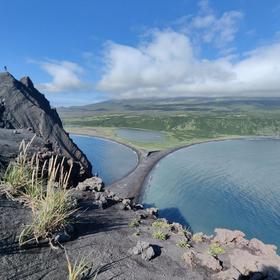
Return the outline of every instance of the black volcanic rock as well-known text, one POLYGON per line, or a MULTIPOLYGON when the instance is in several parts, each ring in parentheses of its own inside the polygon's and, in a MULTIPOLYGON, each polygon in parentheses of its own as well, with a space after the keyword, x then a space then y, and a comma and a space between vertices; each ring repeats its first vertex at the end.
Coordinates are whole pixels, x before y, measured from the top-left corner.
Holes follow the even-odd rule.
POLYGON ((53 149, 57 154, 61 154, 67 158, 71 158, 80 165, 80 170, 76 174, 76 182, 80 181, 88 177, 92 176, 91 165, 84 154, 79 149, 64 130, 60 118, 55 109, 51 108, 49 102, 34 86, 30 78, 28 77, 24 77, 19 81, 14 78, 11 74, 6 72, 7 73, 0 73, 0 128, 15 129, 27 129, 34 132, 39 137, 43 139, 46 143, 50 143, 53 149))

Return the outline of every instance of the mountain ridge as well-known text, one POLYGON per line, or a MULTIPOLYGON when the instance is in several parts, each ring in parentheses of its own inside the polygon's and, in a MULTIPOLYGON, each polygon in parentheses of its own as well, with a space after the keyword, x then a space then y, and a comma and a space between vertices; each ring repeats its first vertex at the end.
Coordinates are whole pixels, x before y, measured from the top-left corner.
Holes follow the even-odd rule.
POLYGON ((42 138, 45 142, 51 145, 55 153, 60 154, 69 159, 71 158, 80 165, 79 180, 92 176, 92 168, 91 164, 83 153, 64 130, 61 120, 56 110, 50 106, 49 102, 42 93, 41 93, 34 87, 33 83, 29 77, 25 77, 18 81, 9 72, 0 73, 0 128, 11 129, 25 129, 34 132, 37 136, 42 138))

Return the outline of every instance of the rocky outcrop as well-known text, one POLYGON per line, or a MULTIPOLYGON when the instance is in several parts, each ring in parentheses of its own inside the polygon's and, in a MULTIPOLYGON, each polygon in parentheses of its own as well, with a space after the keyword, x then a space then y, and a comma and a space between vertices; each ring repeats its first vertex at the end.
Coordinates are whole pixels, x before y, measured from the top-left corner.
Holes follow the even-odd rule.
MULTIPOLYGON (((55 237, 55 242, 62 243, 68 254, 73 261, 86 256, 94 260, 93 270, 99 272, 97 279, 117 279, 121 280, 132 279, 164 279, 181 280, 185 279, 200 280, 252 280, 261 279, 280 280, 280 257, 276 254, 275 247, 264 243, 256 239, 247 240, 241 231, 233 231, 225 229, 216 229, 214 236, 208 236, 201 234, 192 235, 178 223, 170 223, 164 219, 158 219, 147 210, 132 202, 130 204, 131 210, 123 209, 123 200, 110 191, 102 188, 101 190, 87 188, 83 191, 73 187, 71 192, 77 203, 78 210, 70 228, 57 233, 55 237), (163 240, 154 237, 154 231, 167 232, 168 238, 163 240), (106 199, 106 207, 98 207, 106 199)), ((30 223, 31 211, 18 203, 11 201, 0 195, 0 279, 7 279, 54 280, 67 279, 67 265, 63 249, 51 250, 43 244, 19 248, 17 239, 24 225, 30 223)), ((90 185, 88 180, 84 185, 90 185)))
POLYGON ((63 128, 62 123, 55 109, 52 109, 48 101, 34 86, 29 77, 25 77, 18 81, 10 73, 0 73, 0 128, 13 129, 26 129, 33 132, 45 142, 52 146, 52 150, 57 154, 61 154, 67 158, 71 158, 80 165, 80 170, 77 176, 77 182, 89 177, 92 176, 91 171, 92 168, 90 163, 85 156, 73 142, 63 128))
POLYGON ((197 244, 192 244, 195 246, 183 254, 183 258, 188 266, 193 269, 198 269, 199 267, 208 270, 211 274, 211 279, 230 280, 239 279, 237 280, 248 279, 266 279, 275 280, 280 279, 280 258, 276 252, 276 246, 262 243, 263 242, 255 238, 247 240, 243 232, 236 230, 220 229, 215 229, 215 235, 197 244), (208 249, 212 247, 212 251, 208 249))
MULTIPOLYGON (((18 154, 19 150, 19 146, 23 139, 24 140, 28 142, 33 138, 34 134, 34 133, 31 132, 26 130, 20 130, 6 129, 0 128, 0 177, 1 179, 3 175, 7 166, 8 166, 9 162, 15 159, 18 154)), ((42 138, 38 137, 36 137, 33 142, 33 144, 30 150, 30 153, 36 153, 40 151, 44 146, 44 142, 42 138)))

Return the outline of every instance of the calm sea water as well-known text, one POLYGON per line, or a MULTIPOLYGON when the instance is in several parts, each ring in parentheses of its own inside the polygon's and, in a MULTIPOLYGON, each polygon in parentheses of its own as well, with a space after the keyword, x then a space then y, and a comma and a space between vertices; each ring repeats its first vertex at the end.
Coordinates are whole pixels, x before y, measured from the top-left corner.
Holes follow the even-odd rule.
POLYGON ((148 143, 161 142, 165 141, 165 134, 161 132, 155 131, 143 130, 137 129, 119 128, 121 129, 117 129, 117 135, 122 138, 132 141, 144 143, 148 143))
POLYGON ((93 168, 93 173, 98 173, 101 178, 102 178, 106 185, 108 185, 117 180, 120 179, 131 171, 137 164, 138 158, 136 152, 129 148, 125 146, 115 142, 105 139, 96 137, 92 137, 76 135, 71 134, 70 136, 73 140, 78 146, 86 155, 89 160, 92 164, 93 168))
POLYGON ((256 237, 267 243, 272 243, 280 247, 280 140, 263 140, 236 140, 205 143, 196 145, 176 151, 160 161, 150 174, 146 182, 146 186, 142 201, 145 204, 154 205, 162 210, 161 215, 169 219, 181 222, 190 226, 195 233, 201 231, 211 235, 214 228, 219 227, 242 230, 249 238, 256 237))

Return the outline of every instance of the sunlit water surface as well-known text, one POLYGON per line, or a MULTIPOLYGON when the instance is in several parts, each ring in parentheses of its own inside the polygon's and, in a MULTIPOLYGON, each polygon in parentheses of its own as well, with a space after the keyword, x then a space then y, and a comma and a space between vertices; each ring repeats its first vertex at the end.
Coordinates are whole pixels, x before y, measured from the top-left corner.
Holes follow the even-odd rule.
POLYGON ((95 137, 84 136, 71 134, 70 136, 73 140, 78 146, 86 155, 89 160, 92 164, 93 168, 93 173, 97 173, 102 178, 106 185, 108 185, 115 181, 119 180, 136 167, 138 160, 136 152, 124 145, 106 139, 95 137))
POLYGON ((211 235, 214 228, 219 227, 243 230, 248 238, 255 237, 269 243, 273 243, 280 248, 280 140, 260 139, 262 140, 235 140, 204 143, 179 150, 162 159, 152 171, 146 181, 142 202, 149 205, 154 205, 162 210, 161 215, 170 219, 189 225, 194 232, 204 232, 211 235))

